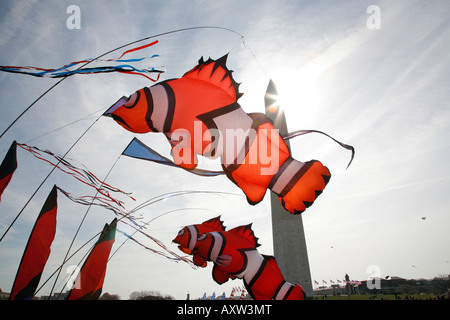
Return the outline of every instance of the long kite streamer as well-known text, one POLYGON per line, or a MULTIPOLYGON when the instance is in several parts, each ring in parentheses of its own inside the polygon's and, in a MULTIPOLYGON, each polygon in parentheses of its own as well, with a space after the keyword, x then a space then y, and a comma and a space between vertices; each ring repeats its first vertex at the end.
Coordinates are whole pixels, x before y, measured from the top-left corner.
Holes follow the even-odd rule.
POLYGON ((20 143, 16 144, 37 158, 46 162, 66 173, 72 175, 75 179, 96 189, 101 194, 117 204, 121 207, 123 207, 123 202, 114 198, 110 195, 109 191, 121 193, 127 195, 134 200, 130 195, 130 193, 125 192, 106 183, 97 178, 95 175, 86 168, 82 168, 74 165, 70 162, 59 155, 57 155, 48 150, 42 150, 36 147, 20 143))
POLYGON ((187 259, 189 258, 182 257, 171 251, 159 240, 149 235, 144 233, 145 235, 163 249, 171 255, 169 255, 164 253, 164 252, 156 250, 145 245, 137 240, 132 236, 118 229, 116 230, 119 232, 129 239, 147 250, 148 250, 153 253, 157 254, 174 261, 183 261, 189 264, 195 269, 196 269, 196 267, 191 260, 187 259))
POLYGON ((128 212, 111 204, 109 199, 98 197, 87 196, 77 197, 58 187, 56 188, 69 199, 76 203, 84 205, 95 205, 100 206, 112 211, 117 215, 122 216, 118 221, 127 225, 135 230, 135 233, 138 232, 146 237, 167 252, 167 254, 163 252, 153 249, 141 243, 131 236, 123 232, 122 233, 129 239, 140 245, 150 251, 159 255, 161 255, 169 259, 177 261, 182 261, 187 263, 193 265, 192 261, 175 253, 169 249, 159 240, 155 238, 142 230, 146 227, 144 225, 140 225, 134 220, 139 219, 132 216, 133 211, 128 212), (132 223, 129 223, 123 218, 127 218, 132 223))
POLYGON ((100 206, 108 210, 113 211, 116 215, 129 218, 135 223, 133 218, 126 211, 123 207, 118 207, 120 206, 115 205, 116 201, 110 199, 112 198, 97 196, 75 196, 59 187, 56 188, 69 199, 74 202, 79 204, 91 206, 91 205, 100 206))
MULTIPOLYGON (((142 75, 155 83, 159 78, 160 74, 164 72, 153 67, 147 68, 138 68, 132 65, 134 63, 141 62, 149 58, 125 59, 121 59, 125 54, 143 49, 158 43, 158 41, 154 41, 154 42, 126 51, 117 59, 108 59, 104 60, 96 59, 87 59, 79 61, 75 61, 58 68, 51 69, 29 66, 0 66, 0 71, 23 74, 38 77, 59 78, 63 78, 77 74, 92 74, 118 72, 121 73, 142 75), (93 62, 111 62, 118 65, 113 65, 94 67, 84 67, 87 63, 91 63, 93 62), (146 75, 153 73, 157 74, 156 79, 146 75)), ((156 54, 149 57, 152 58, 160 56, 156 54)))
POLYGON ((344 148, 351 151, 352 155, 347 167, 348 168, 352 162, 354 158, 355 152, 355 150, 353 146, 345 144, 337 140, 326 133, 318 130, 297 130, 286 134, 282 136, 283 140, 288 140, 295 137, 306 134, 313 133, 318 133, 326 136, 334 141, 344 148))

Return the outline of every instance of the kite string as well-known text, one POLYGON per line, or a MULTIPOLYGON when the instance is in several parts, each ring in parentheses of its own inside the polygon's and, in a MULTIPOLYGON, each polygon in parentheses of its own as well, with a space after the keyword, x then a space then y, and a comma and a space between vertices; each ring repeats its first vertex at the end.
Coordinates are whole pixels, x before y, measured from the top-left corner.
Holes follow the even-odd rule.
MULTIPOLYGON (((102 108, 92 113, 81 118, 66 124, 62 126, 52 130, 44 133, 38 136, 33 137, 29 139, 24 142, 26 144, 37 139, 39 139, 45 136, 53 133, 60 130, 65 128, 82 121, 91 119, 95 118, 97 118, 92 116, 99 112, 104 112, 104 108, 102 106, 102 108)), ((0 153, 6 152, 2 150, 0 153)))
POLYGON ((185 195, 190 194, 213 194, 221 196, 224 195, 229 195, 241 197, 245 197, 245 195, 234 193, 222 191, 190 190, 181 190, 179 191, 174 191, 161 194, 145 201, 130 211, 132 213, 133 213, 146 207, 157 202, 165 200, 169 198, 185 195))
POLYGON ((253 58, 260 68, 264 74, 265 74, 268 79, 272 79, 271 78, 268 74, 265 69, 256 57, 256 55, 254 53, 244 40, 242 35, 241 39, 244 46, 249 51, 253 58))

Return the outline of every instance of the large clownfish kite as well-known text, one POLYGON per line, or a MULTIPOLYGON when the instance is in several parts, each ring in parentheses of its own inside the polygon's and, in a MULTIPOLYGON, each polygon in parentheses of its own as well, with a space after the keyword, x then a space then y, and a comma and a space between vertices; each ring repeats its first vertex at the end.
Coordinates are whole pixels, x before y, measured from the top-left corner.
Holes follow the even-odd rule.
POLYGON ((261 201, 267 189, 277 194, 284 208, 293 214, 299 214, 312 204, 325 187, 331 176, 329 170, 318 161, 312 160, 305 163, 293 159, 285 142, 275 129, 271 120, 261 113, 247 114, 237 102, 241 94, 236 83, 226 65, 227 55, 217 60, 199 60, 199 64, 179 78, 160 82, 150 87, 144 87, 127 98, 122 98, 104 114, 110 116, 126 130, 136 133, 163 132, 171 144, 175 164, 187 169, 194 169, 197 165, 197 154, 212 158, 221 158, 222 167, 228 178, 244 191, 249 203, 253 205, 261 201))

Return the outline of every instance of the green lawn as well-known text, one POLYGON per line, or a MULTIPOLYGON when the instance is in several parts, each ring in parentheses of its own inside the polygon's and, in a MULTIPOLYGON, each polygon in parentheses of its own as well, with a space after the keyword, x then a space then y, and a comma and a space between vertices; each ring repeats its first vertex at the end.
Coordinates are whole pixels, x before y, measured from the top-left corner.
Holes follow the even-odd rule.
MULTIPOLYGON (((395 295, 388 294, 384 295, 384 294, 375 295, 365 294, 360 295, 355 295, 345 296, 347 295, 335 296, 331 295, 327 296, 327 300, 396 300, 395 295)), ((439 296, 432 294, 412 294, 407 297, 412 298, 416 300, 423 300, 438 299, 439 296)), ((398 294, 399 300, 404 300, 406 294, 398 294)), ((323 300, 322 296, 314 296, 313 300, 323 300)))

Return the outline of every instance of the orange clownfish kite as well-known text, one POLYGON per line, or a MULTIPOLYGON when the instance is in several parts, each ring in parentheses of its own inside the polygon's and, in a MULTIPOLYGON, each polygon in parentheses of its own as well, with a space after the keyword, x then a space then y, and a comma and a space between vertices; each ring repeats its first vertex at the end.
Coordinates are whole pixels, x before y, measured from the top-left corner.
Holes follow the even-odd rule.
POLYGON ((277 194, 284 208, 293 214, 299 214, 312 204, 325 187, 331 176, 329 170, 318 161, 314 160, 304 163, 293 159, 285 142, 275 129, 271 120, 261 113, 247 114, 236 101, 242 94, 238 91, 238 86, 226 66, 227 55, 217 60, 200 60, 198 65, 178 79, 167 80, 139 90, 126 99, 120 100, 104 114, 110 116, 125 129, 135 133, 163 132, 171 144, 175 164, 187 169, 194 169, 197 165, 197 154, 212 158, 221 158, 222 167, 228 178, 244 191, 249 203, 253 205, 261 201, 268 189, 277 194))
POLYGON ((201 224, 184 227, 173 241, 178 244, 181 251, 185 252, 184 247, 189 246, 195 265, 205 268, 207 261, 212 261, 214 265, 212 273, 213 279, 221 285, 230 279, 242 279, 247 290, 254 300, 305 300, 305 293, 301 285, 294 285, 286 281, 274 257, 260 254, 256 249, 259 245, 250 225, 236 227, 226 232, 217 217, 201 224), (209 229, 217 229, 214 231, 205 231, 209 229))
MULTIPOLYGON (((196 244, 198 238, 205 233, 209 232, 218 231, 225 231, 225 227, 219 217, 208 220, 200 224, 192 225, 187 226, 180 230, 177 236, 172 242, 179 244, 178 248, 184 253, 191 254, 196 244)), ((203 264, 202 262, 199 266, 204 267, 207 265, 205 260, 203 264)))

